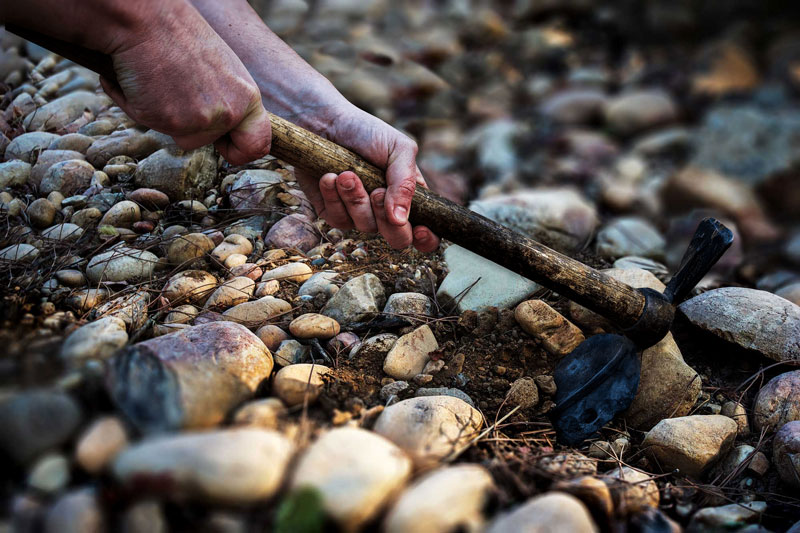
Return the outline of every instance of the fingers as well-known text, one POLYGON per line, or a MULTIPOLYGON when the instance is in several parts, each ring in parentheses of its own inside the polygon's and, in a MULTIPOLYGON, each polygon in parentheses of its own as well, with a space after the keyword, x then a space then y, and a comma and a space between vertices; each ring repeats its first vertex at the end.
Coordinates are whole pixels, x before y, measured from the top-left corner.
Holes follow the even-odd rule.
MULTIPOLYGON (((339 175, 336 180, 336 187, 338 195, 355 227, 360 231, 368 233, 379 231, 370 201, 370 198, 363 186, 360 180, 353 172, 347 171, 339 175)), ((326 201, 326 209, 329 208, 326 201)))
POLYGON ((388 187, 386 201, 386 208, 388 221, 395 226, 402 226, 407 224, 412 199, 417 183, 417 177, 422 178, 415 161, 417 153, 417 148, 415 143, 408 141, 408 143, 392 151, 386 171, 386 181, 388 187))
POLYGON ((430 229, 425 226, 417 226, 413 228, 413 246, 419 251, 425 253, 432 252, 436 250, 440 244, 440 240, 430 229))
POLYGON ((337 175, 333 173, 327 173, 319 180, 319 188, 324 205, 323 209, 320 215, 331 226, 344 230, 352 229, 354 225, 345 205, 342 201, 337 190, 337 175))
POLYGON ((413 238, 411 225, 407 222, 401 226, 396 225, 390 222, 387 214, 386 203, 388 194, 386 189, 380 188, 375 190, 371 193, 370 198, 378 230, 392 247, 398 249, 406 248, 412 244, 413 238))
POLYGON ((252 110, 245 116, 239 124, 215 142, 215 147, 230 164, 239 165, 258 159, 268 154, 271 146, 271 126, 268 114, 259 100, 253 106, 252 110))

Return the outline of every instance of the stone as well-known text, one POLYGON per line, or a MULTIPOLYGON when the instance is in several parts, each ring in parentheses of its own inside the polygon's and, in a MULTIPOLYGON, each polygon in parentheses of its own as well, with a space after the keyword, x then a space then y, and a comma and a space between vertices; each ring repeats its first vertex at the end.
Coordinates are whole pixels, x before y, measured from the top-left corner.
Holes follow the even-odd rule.
POLYGON ((428 325, 423 325, 397 339, 387 354, 383 366, 383 371, 388 375, 396 379, 408 380, 421 373, 429 359, 430 354, 440 348, 433 333, 428 325))
POLYGON ((145 132, 132 128, 112 132, 106 136, 95 140, 86 153, 87 160, 98 168, 103 168, 112 158, 123 155, 128 156, 135 160, 142 160, 156 151, 163 148, 174 146, 174 141, 169 136, 150 130, 145 132))
POLYGON ((699 510, 693 515, 687 531, 693 533, 707 531, 744 531, 745 525, 758 523, 761 515, 767 511, 767 503, 763 501, 753 501, 749 502, 735 503, 718 507, 707 507, 699 510))
POLYGON ((291 304, 281 299, 270 296, 266 296, 257 300, 239 304, 229 309, 223 313, 223 320, 231 321, 250 326, 259 326, 271 319, 291 311, 291 304))
POLYGON ((320 314, 308 313, 300 316, 292 321, 289 326, 289 330, 294 337, 301 339, 309 339, 313 338, 326 339, 332 338, 338 334, 340 330, 340 325, 333 319, 320 314))
POLYGON ((381 359, 385 359, 386 354, 391 350, 398 338, 395 334, 383 333, 366 339, 362 342, 356 344, 351 351, 349 355, 350 360, 358 358, 364 360, 381 359))
POLYGON ((590 124, 602 116, 602 112, 607 100, 606 96, 601 90, 577 88, 560 91, 547 98, 539 107, 540 112, 560 124, 590 124))
POLYGON ((128 335, 126 331, 126 325, 121 319, 114 317, 105 317, 80 327, 68 336, 61 347, 61 358, 71 365, 78 365, 90 360, 106 360, 118 350, 126 345, 128 340, 128 335))
POLYGON ((339 291, 329 300, 320 313, 331 318, 342 324, 347 324, 368 319, 381 310, 385 302, 385 295, 383 286, 375 274, 368 273, 351 279, 341 287, 339 291))
POLYGON ((31 165, 27 162, 20 160, 11 160, 6 162, 0 163, 0 188, 19 187, 25 184, 28 180, 31 174, 31 165))
POLYGON ((454 457, 461 453, 479 433, 483 423, 483 418, 480 412, 462 400, 451 396, 425 396, 401 401, 386 408, 376 420, 373 430, 396 444, 412 457, 418 469, 434 466, 447 457, 454 457))
POLYGON ((800 305, 800 282, 796 282, 785 286, 775 291, 775 294, 787 300, 796 305, 800 305))
POLYGON ((92 137, 78 133, 69 133, 58 138, 49 145, 48 150, 52 151, 57 150, 67 150, 85 154, 88 149, 94 141, 92 137))
POLYGON ((75 462, 87 472, 95 475, 104 470, 119 453, 128 446, 128 433, 122 421, 114 416, 104 416, 94 421, 77 440, 75 451, 75 462))
POLYGON ((268 324, 261 327, 255 332, 258 337, 271 352, 277 350, 282 342, 290 338, 289 336, 284 330, 277 326, 268 324))
POLYGON ((320 294, 328 298, 334 295, 339 289, 339 285, 333 282, 339 277, 338 273, 331 271, 316 272, 303 283, 298 290, 298 296, 309 296, 313 298, 320 294))
POLYGON ((277 429, 279 425, 279 421, 286 416, 288 412, 282 401, 277 398, 265 398, 248 402, 241 406, 234 414, 232 421, 233 425, 238 426, 244 426, 257 427, 265 429, 277 429))
POLYGON ((291 364, 280 369, 275 375, 272 387, 274 392, 287 406, 292 407, 306 403, 313 404, 318 398, 323 390, 325 382, 322 377, 332 371, 327 366, 313 364, 291 364))
POLYGON ((85 313, 108 300, 109 296, 109 291, 106 289, 87 289, 76 291, 66 299, 66 303, 69 307, 81 313, 85 313))
POLYGON ((48 149, 40 154, 35 164, 32 168, 29 181, 32 185, 39 186, 50 168, 57 163, 73 160, 85 160, 85 157, 79 152, 68 150, 52 150, 48 149))
POLYGON ((360 342, 360 338, 355 334, 351 332, 343 332, 330 339, 326 345, 327 349, 337 355, 341 353, 348 352, 358 343, 360 342))
POLYGON ((277 432, 258 428, 237 428, 200 433, 171 435, 147 439, 126 449, 115 458, 112 465, 112 472, 117 481, 125 486, 136 487, 138 492, 145 491, 177 501, 196 501, 220 505, 244 505, 267 500, 275 494, 282 483, 289 463, 295 452, 295 447, 290 440, 277 432))
POLYGON ((388 511, 383 523, 383 530, 387 533, 432 533, 462 530, 479 530, 484 520, 482 511, 495 487, 492 477, 484 467, 474 464, 462 464, 442 468, 429 473, 420 478, 405 490, 388 511))
POLYGON ((93 115, 99 113, 102 109, 111 105, 111 99, 104 94, 99 94, 86 91, 75 91, 51 101, 27 116, 23 122, 23 125, 27 131, 36 131, 43 130, 59 132, 76 119, 80 117, 87 108, 93 115))
POLYGON ((758 451, 752 446, 745 444, 741 444, 734 447, 718 464, 713 473, 723 479, 731 477, 735 474, 739 475, 743 474, 763 476, 769 468, 769 462, 766 457, 762 452, 758 451))
POLYGON ((43 198, 38 198, 29 205, 26 210, 26 214, 31 223, 32 226, 39 228, 45 228, 51 226, 54 222, 57 211, 56 207, 48 200, 43 198))
POLYGON ((389 401, 392 397, 396 397, 398 396, 409 388, 409 383, 401 380, 402 381, 393 381, 387 384, 382 387, 379 394, 381 399, 385 401, 389 401))
POLYGON ((35 491, 46 494, 54 494, 61 491, 69 484, 70 476, 68 460, 63 455, 57 454, 48 454, 39 459, 33 466, 28 476, 27 485, 35 491))
POLYGON ((639 256, 658 259, 664 256, 666 243, 664 237, 649 223, 642 219, 634 217, 624 217, 615 220, 601 229, 598 233, 596 240, 596 249, 599 256, 611 259, 615 259, 626 256, 639 256))
POLYGON ((533 378, 528 377, 524 377, 516 380, 512 383, 506 396, 505 402, 512 407, 519 405, 521 409, 526 409, 534 407, 538 404, 539 399, 538 388, 533 378))
POLYGON ((28 132, 14 138, 8 145, 5 150, 5 160, 20 160, 32 165, 36 163, 41 152, 45 151, 54 140, 58 139, 58 135, 42 132, 28 132))
POLYGON ((106 530, 104 516, 94 489, 90 488, 74 489, 59 497, 48 510, 44 518, 43 533, 101 533, 106 530))
POLYGON ((674 121, 677 117, 678 112, 675 103, 667 93, 661 90, 655 89, 651 90, 640 90, 620 95, 608 101, 604 110, 605 119, 609 127, 614 131, 622 135, 629 135, 674 121))
POLYGON ((162 290, 162 295, 173 305, 180 303, 189 303, 198 305, 202 305, 215 290, 218 284, 216 277, 206 271, 200 270, 186 270, 175 275, 169 279, 162 290))
POLYGON ((172 309, 167 316, 164 321, 165 324, 186 324, 190 322, 199 314, 199 310, 194 305, 185 304, 184 305, 180 305, 172 309))
POLYGON ((71 218, 71 222, 79 226, 84 229, 87 229, 96 225, 97 225, 102 217, 102 212, 98 209, 94 207, 78 210, 71 218))
POLYGON ((23 243, 9 246, 0 250, 0 260, 23 263, 31 263, 39 256, 39 250, 31 245, 23 243))
POLYGON ((204 234, 200 233, 191 233, 186 235, 182 235, 175 237, 169 245, 167 252, 167 259, 171 264, 178 265, 190 264, 194 263, 196 259, 201 258, 214 249, 215 245, 211 238, 204 234))
POLYGON ((595 533, 599 530, 594 523, 588 510, 582 502, 569 494, 553 491, 532 498, 508 512, 502 513, 495 517, 486 529, 486 533, 527 532, 532 533, 545 533, 553 531, 556 526, 559 531, 568 531, 572 533, 595 533))
POLYGON ((383 310, 383 314, 396 315, 429 316, 434 316, 433 302, 427 295, 413 292, 406 292, 404 293, 395 293, 389 296, 383 310))
POLYGON ((636 515, 645 511, 649 508, 658 508, 660 498, 659 489, 652 475, 628 466, 620 466, 607 473, 604 479, 610 490, 616 515, 622 517, 636 515))
POLYGON ((276 365, 283 367, 290 365, 297 364, 304 360, 310 352, 310 346, 301 345, 298 341, 292 339, 281 341, 273 356, 276 365))
POLYGON ((542 300, 531 300, 520 303, 515 309, 514 315, 517 322, 524 331, 540 341, 545 350, 556 356, 563 356, 571 352, 585 339, 581 331, 554 309, 542 300))
POLYGON ((141 187, 143 188, 138 188, 127 195, 127 199, 136 203, 148 209, 152 209, 156 210, 166 208, 169 203, 169 197, 164 193, 155 189, 147 188, 141 187))
POLYGON ((95 170, 87 161, 72 159, 71 160, 63 161, 56 163, 49 168, 42 179, 40 186, 40 192, 46 195, 52 192, 57 191, 61 193, 66 197, 76 194, 88 188, 95 170))
POLYGON ((95 284, 105 281, 114 282, 143 280, 151 278, 158 259, 153 253, 145 250, 138 250, 121 246, 95 256, 89 261, 86 270, 86 275, 90 283, 95 284))
POLYGON ((746 409, 744 407, 741 403, 733 401, 723 403, 720 414, 731 418, 736 422, 738 427, 737 434, 739 436, 747 436, 750 432, 746 409))
POLYGON ((298 214, 293 214, 283 218, 274 224, 267 233, 264 243, 276 248, 285 248, 289 249, 294 248, 302 252, 306 252, 319 244, 320 237, 309 218, 304 215, 298 214))
POLYGON ((414 394, 415 397, 432 396, 451 396, 459 399, 465 402, 475 408, 475 404, 471 397, 461 390, 456 388, 446 387, 419 387, 414 394))
POLYGON ((722 415, 693 415, 677 418, 664 419, 646 434, 642 445, 655 460, 667 471, 677 468, 683 476, 698 477, 731 449, 738 427, 735 421, 722 415))
POLYGON ((116 227, 131 228, 133 224, 140 221, 142 216, 139 205, 129 200, 124 200, 113 205, 103 216, 100 222, 101 225, 108 225, 116 227))
POLYGON ((539 289, 539 285, 517 274, 457 245, 450 245, 443 253, 449 272, 438 288, 436 295, 439 302, 454 302, 456 312, 461 313, 467 310, 483 311, 491 307, 504 308, 512 307, 539 289))
POLYGON ((70 269, 63 270, 59 270, 54 274, 59 283, 63 285, 71 288, 84 286, 86 283, 86 277, 80 270, 70 269))
POLYGON ((551 486, 551 490, 567 493, 577 498, 583 502, 595 517, 602 517, 608 520, 612 516, 614 505, 610 491, 606 483, 592 476, 585 476, 568 480, 557 481, 551 486))
POLYGON ((247 277, 255 281, 259 280, 263 274, 262 269, 254 263, 245 262, 229 269, 231 277, 247 277))
POLYGON ((800 359, 800 307, 780 297, 765 291, 740 287, 726 287, 706 292, 683 303, 677 309, 693 325, 724 340, 735 344, 743 348, 757 351, 769 358, 778 361, 790 361, 800 359))
POLYGON ((330 430, 314 441, 300 457, 290 483, 291 490, 313 489, 321 496, 323 509, 344 531, 354 531, 377 516, 406 483, 412 472, 412 463, 403 451, 386 439, 372 432, 358 428, 343 427, 330 430))
POLYGON ((121 514, 119 521, 120 532, 124 533, 168 533, 169 529, 167 519, 165 516, 160 502, 149 499, 134 502, 121 514))
POLYGON ((212 250, 211 255, 214 259, 222 263, 224 263, 228 257, 234 254, 239 254, 247 256, 253 251, 253 244, 246 238, 241 235, 233 234, 224 238, 224 240, 212 250))
POLYGON ((800 420, 800 369, 781 374, 773 378, 761 388, 755 401, 753 409, 753 420, 755 428, 759 432, 763 430, 776 430, 788 422, 800 420))
POLYGON ((62 223, 48 228, 42 232, 41 236, 42 238, 66 243, 74 242, 81 238, 83 234, 83 229, 75 224, 69 223, 62 223))
POLYGON ((134 175, 135 186, 155 189, 167 194, 172 201, 196 198, 203 198, 205 192, 212 184, 216 178, 217 170, 217 159, 211 145, 189 151, 185 151, 173 146, 158 150, 139 162, 134 175))
POLYGON ((795 489, 800 488, 800 421, 792 421, 785 424, 778 430, 773 439, 773 460, 782 481, 795 489))
POLYGON ((240 254, 230 254, 223 263, 225 268, 231 270, 247 263, 247 256, 240 254))
POLYGON ((229 194, 231 206, 237 210, 249 210, 274 208, 277 203, 277 195, 281 190, 280 186, 283 182, 281 174, 272 170, 256 169, 247 169, 237 173, 229 194))
POLYGON ((205 303, 204 308, 209 309, 227 309, 231 307, 248 301, 255 289, 255 283, 252 279, 245 277, 235 277, 226 281, 215 290, 205 303))
POLYGON ((81 423, 82 415, 80 407, 76 401, 66 393, 42 389, 36 389, 7 396, 0 401, 0 447, 10 459, 20 464, 28 463, 47 451, 58 448, 74 435, 81 423))
POLYGON ((231 408, 252 397, 261 382, 270 376, 273 366, 272 356, 260 340, 242 325, 219 321, 184 329, 130 346, 113 357, 109 364, 108 389, 118 407, 141 431, 150 432, 215 426, 223 420, 231 408))
POLYGON ((582 197, 574 188, 557 188, 555 189, 530 189, 518 191, 509 195, 500 195, 472 202, 469 207, 474 211, 535 240, 563 252, 574 252, 589 241, 598 223, 598 217, 594 206, 582 197))
POLYGON ((150 301, 150 293, 144 290, 140 290, 135 292, 124 294, 102 305, 95 310, 98 317, 114 317, 122 320, 128 331, 135 331, 143 327, 148 317, 148 308, 150 301))

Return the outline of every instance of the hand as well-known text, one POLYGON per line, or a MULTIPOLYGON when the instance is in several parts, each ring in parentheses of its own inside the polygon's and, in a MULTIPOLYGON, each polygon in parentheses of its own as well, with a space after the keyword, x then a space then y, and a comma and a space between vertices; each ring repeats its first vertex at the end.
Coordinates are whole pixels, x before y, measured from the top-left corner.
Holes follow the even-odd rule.
POLYGON ((330 173, 321 177, 298 173, 298 181, 320 217, 334 227, 345 230, 355 228, 363 232, 380 232, 393 248, 405 248, 412 245, 422 252, 432 252, 439 246, 439 239, 425 226, 412 227, 408 221, 412 197, 417 185, 427 186, 416 163, 417 147, 412 140, 379 119, 348 104, 343 110, 335 114, 330 128, 324 133, 327 138, 354 151, 379 168, 385 169, 387 188, 376 189, 369 195, 355 174, 349 171, 338 175, 330 173))
POLYGON ((213 143, 226 160, 235 165, 243 164, 266 155, 270 148, 271 131, 269 119, 261 101, 260 91, 249 73, 236 55, 191 5, 185 2, 164 2, 161 11, 157 10, 146 30, 132 35, 118 45, 112 53, 117 81, 100 79, 104 89, 120 108, 137 122, 171 136, 181 148, 189 150, 213 143))

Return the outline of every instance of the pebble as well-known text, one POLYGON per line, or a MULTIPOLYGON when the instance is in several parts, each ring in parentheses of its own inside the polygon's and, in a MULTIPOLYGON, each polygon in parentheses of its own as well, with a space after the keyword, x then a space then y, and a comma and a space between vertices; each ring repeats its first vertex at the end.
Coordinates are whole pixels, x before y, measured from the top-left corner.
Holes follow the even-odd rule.
POLYGON ((32 225, 38 228, 45 228, 53 224, 57 211, 56 207, 48 200, 43 198, 40 198, 33 201, 27 208, 25 212, 32 225))
POLYGON ((348 324, 368 319, 381 310, 386 300, 383 286, 375 274, 367 273, 349 280, 339 290, 327 303, 322 310, 322 314, 334 319, 340 324, 348 324))
POLYGON ((738 424, 737 436, 747 436, 750 432, 749 425, 746 411, 743 405, 734 401, 728 401, 723 404, 720 413, 733 419, 738 424))
POLYGON ((75 242, 81 238, 83 234, 83 229, 75 224, 69 223, 62 223, 48 228, 41 233, 41 238, 68 243, 75 242))
POLYGON ((738 427, 735 421, 722 415, 694 415, 677 418, 665 419, 656 424, 646 435, 642 445, 666 471, 678 468, 682 474, 692 477, 699 477, 701 473, 716 462, 730 450, 734 441, 738 427))
POLYGON ((632 217, 625 217, 614 220, 599 231, 596 238, 596 249, 599 256, 609 259, 615 259, 626 256, 638 256, 655 259, 663 258, 665 252, 666 242, 663 236, 648 222, 640 218, 632 217))
POLYGON ((52 192, 57 191, 62 193, 66 197, 74 195, 88 188, 95 171, 94 167, 89 163, 80 159, 72 159, 57 162, 48 168, 43 177, 39 186, 40 193, 46 195, 52 192))
MULTIPOLYGON (((166 193, 172 201, 178 201, 194 198, 202 198, 205 191, 210 188, 217 175, 217 158, 212 147, 208 146, 185 152, 174 146, 157 150, 138 162, 133 181, 138 188, 151 188, 166 193)), ((92 161, 91 150, 86 156, 92 161)), ((130 152, 125 154, 134 157, 130 152)))
POLYGON ((274 431, 255 428, 237 428, 200 433, 188 433, 151 438, 129 447, 117 456, 112 463, 112 471, 116 480, 123 485, 136 488, 137 493, 150 493, 178 501, 197 501, 220 505, 244 505, 266 500, 274 495, 282 483, 289 463, 295 452, 295 447, 289 439, 274 431))
POLYGON ((551 490, 567 493, 578 498, 581 502, 585 504, 595 518, 603 520, 610 520, 614 509, 614 505, 610 491, 606 483, 592 476, 584 476, 575 479, 558 481, 551 486, 551 490))
POLYGON ((765 291, 740 287, 726 287, 706 292, 683 303, 678 308, 679 312, 695 326, 716 336, 725 341, 734 343, 743 348, 758 351, 768 358, 778 361, 788 361, 800 359, 800 307, 780 297, 765 291))
POLYGON ((106 530, 105 520, 95 490, 91 488, 74 489, 59 497, 48 510, 44 518, 44 533, 100 533, 106 530))
POLYGON ((569 494, 552 491, 545 494, 537 496, 505 513, 500 514, 488 526, 485 533, 532 532, 539 532, 556 531, 552 528, 557 524, 558 530, 573 533, 596 533, 597 529, 588 510, 582 502, 569 494))
POLYGON ((169 197, 164 193, 156 189, 144 188, 138 188, 127 195, 127 199, 136 203, 148 209, 158 210, 166 208, 169 203, 169 197))
POLYGON ((94 421, 77 440, 75 451, 75 462, 89 474, 97 474, 105 469, 110 463, 122 450, 128 446, 128 433, 122 421, 117 416, 104 416, 94 421))
POLYGON ((248 402, 237 409, 233 416, 232 421, 233 425, 238 426, 245 426, 256 427, 264 429, 277 429, 279 425, 279 421, 285 417, 288 411, 282 401, 277 398, 266 398, 248 402))
POLYGON ((31 245, 23 243, 9 246, 1 250, 0 251, 0 260, 24 263, 31 263, 39 256, 39 250, 31 245))
POLYGON ((258 298, 274 295, 276 293, 280 290, 280 286, 278 280, 271 280, 266 282, 259 282, 256 287, 256 290, 254 295, 258 298))
POLYGON ((389 296, 383 310, 383 314, 396 315, 429 316, 434 316, 433 302, 427 295, 413 292, 406 292, 404 293, 395 293, 389 296))
POLYGON ((384 385, 381 389, 379 394, 381 399, 385 401, 390 400, 393 396, 395 397, 399 395, 405 391, 409 389, 409 382, 400 380, 398 381, 392 381, 384 385))
POLYGON ((330 339, 326 345, 328 350, 337 354, 343 352, 347 352, 360 341, 359 337, 355 334, 351 332, 344 332, 337 335, 332 339, 330 339))
POLYGON ((199 314, 199 310, 194 306, 188 304, 184 304, 176 307, 171 310, 163 322, 166 324, 188 324, 199 314))
POLYGON ((269 320, 276 317, 287 313, 291 311, 291 304, 281 299, 275 298, 271 296, 266 296, 257 300, 239 304, 229 309, 223 313, 223 319, 247 325, 260 325, 269 320))
POLYGON ((162 294, 171 304, 184 303, 190 303, 198 305, 202 305, 210 296, 215 290, 218 284, 217 279, 211 274, 202 270, 186 270, 175 275, 169 279, 162 290, 162 294))
POLYGON ((97 225, 102 217, 102 212, 98 209, 94 207, 78 210, 71 218, 71 222, 85 229, 97 225))
POLYGON ((678 111, 672 99, 666 92, 656 89, 651 90, 639 90, 618 96, 608 101, 604 109, 604 113, 607 124, 614 131, 622 135, 629 135, 667 123, 671 122, 677 118, 678 111))
POLYGON ((230 254, 224 262, 224 267, 230 270, 237 267, 244 265, 247 261, 247 256, 242 254, 230 254))
POLYGON ((531 300, 520 303, 515 309, 514 315, 517 322, 524 331, 540 341, 545 350, 556 356, 562 356, 571 352, 585 339, 582 332, 573 324, 542 300, 531 300))
POLYGON ((796 489, 800 488, 800 421, 792 421, 783 425, 777 432, 774 437, 773 444, 773 460, 780 476, 784 483, 796 489))
POLYGON ((224 240, 211 251, 211 256, 220 263, 224 263, 231 255, 238 254, 248 256, 253 250, 253 244, 246 238, 241 235, 233 234, 224 238, 224 240))
POLYGON ((377 419, 373 430, 401 447, 413 458, 416 468, 423 468, 437 465, 440 461, 449 456, 456 456, 463 451, 482 428, 483 418, 480 412, 462 400, 451 396, 425 396, 401 401, 386 408, 377 419))
POLYGON ((283 218, 274 224, 268 232, 264 243, 276 248, 295 248, 303 252, 306 252, 319 244, 320 238, 309 218, 304 215, 297 214, 293 214, 283 218))
POLYGON ((69 464, 67 460, 63 455, 57 454, 50 454, 42 457, 34 464, 28 476, 27 483, 30 488, 34 490, 48 495, 57 493, 65 488, 69 483, 70 477, 69 464))
POLYGON ((312 270, 306 263, 289 263, 275 268, 265 272, 260 280, 265 282, 271 280, 286 281, 300 283, 304 282, 312 277, 312 270))
POLYGON ((800 282, 795 282, 780 288, 774 293, 778 296, 784 298, 794 304, 800 306, 800 282))
POLYGON ((133 345, 118 353, 111 359, 107 381, 109 391, 117 406, 141 431, 154 432, 183 428, 197 428, 216 426, 225 418, 231 408, 252 397, 261 382, 270 376, 273 366, 272 355, 257 337, 241 325, 220 321, 187 328, 133 345))
POLYGON ((512 383, 506 396, 505 403, 511 407, 519 405, 521 409, 526 409, 534 407, 538 404, 539 400, 538 388, 533 378, 528 377, 524 377, 516 380, 512 383))
POLYGON ((61 358, 71 365, 78 365, 90 360, 105 360, 112 356, 116 351, 127 344, 128 338, 125 322, 119 318, 108 316, 82 326, 68 336, 61 347, 61 358))
POLYGON ((252 279, 245 277, 235 277, 221 284, 211 295, 205 303, 204 308, 209 309, 217 308, 220 309, 226 309, 244 302, 247 302, 254 292, 255 283, 252 279))
POLYGON ((482 527, 484 520, 482 511, 495 487, 492 477, 484 467, 473 464, 463 464, 435 470, 425 475, 406 488, 389 510, 383 523, 383 530, 387 533, 432 533, 462 530, 467 531, 478 530, 482 527))
POLYGON ((687 531, 691 532, 714 531, 743 531, 746 525, 757 523, 763 513, 767 512, 767 504, 763 501, 754 501, 750 502, 735 503, 718 507, 708 507, 699 510, 693 515, 687 531))
POLYGON ((40 153, 46 150, 51 143, 60 137, 52 133, 40 132, 29 132, 16 136, 5 149, 5 160, 20 160, 32 165, 35 164, 40 153))
POLYGON ((607 473, 604 479, 609 488, 614 504, 615 513, 621 517, 636 515, 650 508, 658 508, 660 496, 658 487, 651 474, 627 466, 615 467, 611 472, 607 473))
POLYGON ((27 131, 37 131, 45 128, 56 131, 61 130, 70 123, 81 116, 87 109, 96 114, 112 103, 109 97, 104 94, 97 94, 86 91, 75 91, 55 99, 40 107, 34 112, 28 115, 22 123, 27 131))
MULTIPOLYGON (((98 168, 103 168, 114 156, 125 155, 137 160, 142 160, 164 146, 171 146, 174 142, 170 137, 151 130, 144 132, 134 128, 129 128, 118 131, 114 131, 104 137, 98 138, 89 148, 86 154, 87 160, 98 168)), ((158 186, 153 188, 161 190, 158 186)))
POLYGON ((308 296, 315 297, 319 294, 323 294, 327 298, 329 298, 339 291, 339 286, 333 281, 340 277, 338 273, 331 271, 316 272, 304 282, 300 287, 297 294, 300 296, 308 296))
POLYGON ((255 281, 259 280, 263 274, 262 269, 254 263, 245 262, 229 269, 231 277, 240 277, 242 276, 247 277, 255 281))
POLYGON ((69 133, 58 138, 51 143, 48 148, 49 151, 60 150, 69 150, 85 154, 95 139, 89 136, 78 133, 69 133))
POLYGON ((421 373, 429 359, 430 354, 440 348, 433 333, 428 325, 423 325, 409 333, 399 337, 388 352, 384 361, 383 370, 386 374, 396 379, 408 380, 421 373))
POLYGON ((800 420, 800 369, 781 374, 773 378, 761 388, 755 401, 753 411, 753 422, 757 431, 768 430, 776 430, 788 422, 800 420))
POLYGON ((128 282, 151 278, 159 257, 148 251, 129 248, 122 246, 94 256, 89 262, 86 268, 86 275, 90 283, 95 284, 105 281, 112 282, 128 282))
POLYGON ((120 518, 120 531, 123 533, 168 533, 169 527, 160 502, 153 500, 141 500, 131 504, 122 514, 120 518))
POLYGON ((769 462, 766 457, 762 452, 758 451, 752 446, 745 444, 741 444, 734 447, 720 462, 715 470, 715 474, 719 476, 723 479, 733 475, 737 470, 739 475, 744 474, 754 474, 758 476, 763 476, 769 468, 769 462))
POLYGON ((289 336, 284 330, 277 326, 268 324, 259 328, 255 333, 270 351, 274 351, 277 350, 281 343, 289 338, 289 336))
POLYGON ((289 339, 280 342, 278 348, 274 351, 273 356, 276 365, 283 367, 300 363, 310 353, 310 347, 301 344, 297 341, 293 339, 289 339))
POLYGON ((340 325, 333 319, 320 314, 308 313, 300 316, 293 320, 289 326, 289 330, 294 337, 301 339, 309 339, 313 338, 328 339, 333 337, 340 333, 340 325))
POLYGON ((100 225, 108 225, 123 228, 131 228, 133 224, 141 220, 142 214, 139 205, 134 202, 128 200, 124 200, 115 204, 105 213, 100 221, 100 225))
POLYGON ((67 305, 80 313, 85 313, 98 306, 109 299, 109 291, 106 289, 86 289, 82 290, 76 291, 70 296, 66 300, 67 305))
POLYGON ((179 236, 172 240, 167 251, 167 258, 169 262, 174 265, 190 265, 194 263, 196 259, 201 258, 215 247, 214 243, 207 235, 200 233, 190 233, 190 234, 179 236))
POLYGON ((31 165, 25 161, 17 160, 11 160, 6 162, 0 163, 0 188, 19 187, 25 184, 28 180, 31 174, 31 165))
POLYGON ((542 102, 540 109, 541 113, 561 124, 589 124, 601 116, 607 97, 601 90, 577 88, 559 91, 542 102))
POLYGON ((68 269, 55 272, 55 276, 59 283, 68 287, 81 287, 85 285, 87 280, 85 276, 81 271, 72 269, 68 269))
POLYGON ((346 531, 355 531, 374 518, 408 481, 412 472, 412 463, 403 451, 386 439, 369 431, 357 428, 344 427, 330 430, 314 441, 300 457, 290 483, 291 491, 306 488, 315 489, 321 497, 324 511, 346 531))
POLYGON ((229 194, 230 203, 235 210, 249 210, 274 208, 277 204, 277 194, 281 190, 280 186, 283 182, 281 174, 272 170, 256 169, 249 169, 238 172, 235 176, 229 194))
POLYGON ((323 390, 325 382, 322 376, 329 373, 331 369, 323 365, 311 364, 291 364, 280 369, 275 375, 272 387, 274 392, 287 406, 291 407, 305 403, 312 404, 318 399, 323 390))

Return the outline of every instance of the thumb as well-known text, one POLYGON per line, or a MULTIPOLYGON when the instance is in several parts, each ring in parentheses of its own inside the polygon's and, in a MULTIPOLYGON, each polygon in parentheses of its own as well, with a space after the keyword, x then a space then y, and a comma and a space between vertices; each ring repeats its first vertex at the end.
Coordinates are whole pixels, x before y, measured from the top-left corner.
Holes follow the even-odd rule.
POLYGON ((260 158, 268 154, 271 146, 271 126, 268 114, 259 100, 250 111, 238 125, 214 143, 215 147, 227 161, 233 165, 241 165, 260 158))

